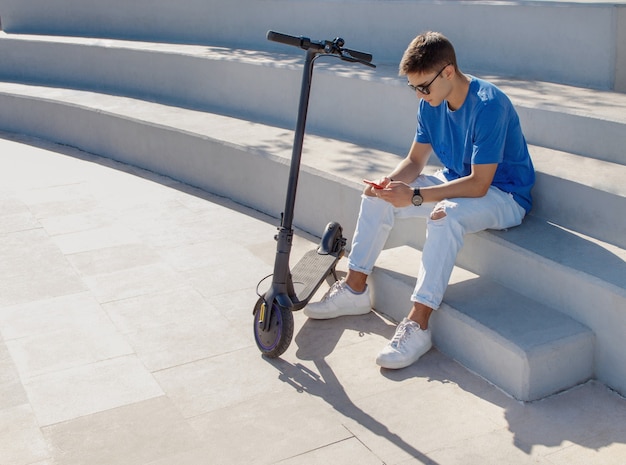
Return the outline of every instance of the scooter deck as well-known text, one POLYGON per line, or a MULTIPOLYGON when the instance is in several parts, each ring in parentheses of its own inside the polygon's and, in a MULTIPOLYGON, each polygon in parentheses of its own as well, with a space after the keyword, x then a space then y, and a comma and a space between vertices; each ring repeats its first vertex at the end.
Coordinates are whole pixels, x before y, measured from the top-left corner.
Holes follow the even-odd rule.
POLYGON ((317 250, 309 250, 294 267, 292 271, 292 280, 295 287, 299 288, 298 284, 302 285, 305 287, 297 292, 297 297, 300 302, 308 301, 317 290, 326 277, 329 275, 340 258, 334 255, 322 255, 317 253, 317 250))

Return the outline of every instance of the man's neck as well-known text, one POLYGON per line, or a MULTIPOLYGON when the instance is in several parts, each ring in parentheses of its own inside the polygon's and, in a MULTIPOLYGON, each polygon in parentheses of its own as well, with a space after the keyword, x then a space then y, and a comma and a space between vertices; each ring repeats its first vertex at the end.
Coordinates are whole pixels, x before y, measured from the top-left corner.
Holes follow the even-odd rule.
POLYGON ((462 73, 455 74, 453 89, 447 99, 448 107, 451 111, 455 111, 459 109, 463 104, 466 98, 469 91, 470 78, 462 73))

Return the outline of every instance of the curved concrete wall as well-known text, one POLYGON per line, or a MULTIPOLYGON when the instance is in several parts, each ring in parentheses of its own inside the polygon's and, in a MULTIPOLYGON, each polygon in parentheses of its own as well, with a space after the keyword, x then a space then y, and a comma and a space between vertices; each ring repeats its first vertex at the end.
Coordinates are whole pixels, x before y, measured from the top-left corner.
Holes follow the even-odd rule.
POLYGON ((454 41, 463 60, 462 67, 474 72, 486 71, 523 78, 558 82, 604 89, 626 90, 625 50, 618 40, 626 35, 625 5, 584 3, 430 1, 376 0, 309 1, 293 0, 182 0, 175 2, 163 0, 112 0, 105 2, 90 0, 0 0, 0 16, 6 32, 81 35, 236 46, 258 48, 272 48, 265 40, 266 30, 273 29, 295 35, 329 38, 342 34, 348 47, 373 53, 378 63, 397 63, 407 43, 419 32, 430 29, 442 31, 454 41))

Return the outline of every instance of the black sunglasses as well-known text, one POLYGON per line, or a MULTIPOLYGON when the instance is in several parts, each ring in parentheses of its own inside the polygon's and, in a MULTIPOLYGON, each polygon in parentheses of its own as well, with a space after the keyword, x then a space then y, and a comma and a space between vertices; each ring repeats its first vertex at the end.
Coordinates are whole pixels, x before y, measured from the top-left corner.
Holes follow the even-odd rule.
POLYGON ((409 82, 407 83, 410 88, 414 91, 418 91, 422 94, 427 95, 431 94, 429 88, 437 78, 443 72, 445 68, 451 64, 452 63, 448 63, 439 71, 431 81, 424 85, 416 85, 418 86, 413 85, 409 82))

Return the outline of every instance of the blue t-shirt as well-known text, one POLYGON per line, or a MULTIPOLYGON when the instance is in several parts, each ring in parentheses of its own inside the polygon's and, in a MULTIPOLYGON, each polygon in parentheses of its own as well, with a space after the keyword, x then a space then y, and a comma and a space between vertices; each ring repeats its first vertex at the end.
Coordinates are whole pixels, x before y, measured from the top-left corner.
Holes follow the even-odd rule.
POLYGON ((467 176, 471 173, 471 164, 498 164, 492 185, 513 195, 514 199, 528 212, 532 206, 531 190, 535 181, 535 172, 522 131, 517 113, 508 97, 494 85, 486 81, 470 76, 471 80, 468 94, 462 106, 455 111, 450 111, 446 101, 435 108, 421 99, 419 106, 417 131, 415 138, 417 142, 430 144, 444 167, 444 174, 449 181, 467 176))

